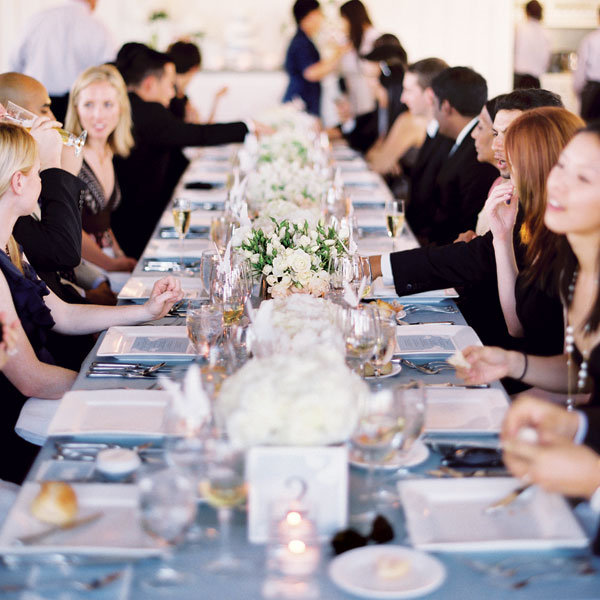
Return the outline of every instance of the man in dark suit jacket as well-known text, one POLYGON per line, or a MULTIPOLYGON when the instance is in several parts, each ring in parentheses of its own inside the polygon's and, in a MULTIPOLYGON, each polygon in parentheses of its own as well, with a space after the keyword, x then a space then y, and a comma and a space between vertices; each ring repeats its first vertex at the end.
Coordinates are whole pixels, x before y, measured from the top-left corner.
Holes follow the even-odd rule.
POLYGON ((135 146, 128 157, 115 159, 115 168, 122 192, 123 200, 113 217, 113 229, 122 242, 121 246, 127 255, 139 258, 173 191, 173 183, 168 176, 168 172, 172 150, 188 146, 208 146, 242 141, 249 130, 247 124, 240 122, 224 124, 204 125, 185 123, 175 117, 167 108, 174 95, 175 68, 167 55, 155 51, 141 44, 131 43, 125 45, 118 54, 116 63, 128 86, 134 130, 135 146))
POLYGON ((453 140, 454 144, 438 172, 434 191, 430 200, 431 213, 426 227, 421 232, 430 242, 438 244, 451 243, 461 232, 474 228, 478 214, 484 204, 489 188, 498 175, 496 169, 490 165, 478 162, 474 142, 470 134, 477 122, 477 117, 487 98, 487 86, 483 77, 471 69, 464 67, 453 67, 443 71, 432 80, 432 89, 435 95, 434 116, 439 124, 439 132, 453 140))

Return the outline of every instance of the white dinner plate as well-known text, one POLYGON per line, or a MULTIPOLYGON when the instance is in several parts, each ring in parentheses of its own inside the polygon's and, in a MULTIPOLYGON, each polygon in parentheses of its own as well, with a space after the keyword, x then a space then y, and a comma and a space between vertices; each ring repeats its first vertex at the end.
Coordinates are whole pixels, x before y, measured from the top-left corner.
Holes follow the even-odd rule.
MULTIPOLYGON (((427 445, 420 440, 416 440, 405 455, 397 451, 395 451, 386 456, 380 461, 374 464, 375 470, 390 471, 395 471, 402 467, 410 467, 418 465, 424 462, 428 458, 430 453, 427 445)), ((369 468, 369 464, 359 452, 351 449, 349 455, 349 461, 351 465, 360 468, 369 468)))
POLYGON ((98 357, 114 357, 119 360, 152 361, 156 362, 161 360, 178 361, 193 360, 197 353, 187 338, 187 327, 167 326, 115 326, 108 329, 97 352, 98 357))
POLYGON ((429 434, 454 434, 462 432, 470 434, 491 434, 500 432, 502 423, 509 404, 505 393, 499 389, 475 389, 427 388, 427 407, 425 425, 425 432, 429 434))
POLYGON ((79 527, 54 533, 32 545, 18 545, 17 538, 46 531, 50 526, 36 519, 31 513, 30 508, 32 501, 39 492, 40 483, 25 482, 8 516, 0 533, 0 554, 31 554, 50 553, 111 556, 136 559, 159 555, 163 552, 159 542, 143 531, 139 521, 138 491, 135 485, 117 484, 77 483, 71 484, 77 496, 79 510, 76 518, 83 518, 97 512, 103 513, 99 519, 79 527))
POLYGON ((213 243, 208 239, 194 239, 184 240, 183 247, 178 239, 151 239, 144 252, 144 258, 168 258, 191 257, 200 259, 203 250, 210 248, 213 243))
MULTIPOLYGON (((119 300, 144 301, 148 299, 152 290, 154 283, 167 275, 149 276, 143 277, 133 276, 127 281, 117 296, 119 300)), ((202 290, 203 286, 201 279, 196 277, 178 277, 181 283, 186 298, 196 298, 202 290)))
POLYGON ((472 478, 468 479, 435 479, 405 480, 399 483, 399 487, 411 541, 414 546, 422 549, 436 551, 492 551, 553 549, 563 547, 577 548, 587 546, 588 540, 562 496, 545 492, 535 485, 505 508, 486 513, 485 508, 504 497, 522 484, 519 480, 512 478, 472 478))
MULTIPOLYGON (((447 289, 432 290, 399 297, 409 303, 422 302, 427 303, 440 302, 447 299, 457 298, 459 295, 454 288, 445 288, 447 289)), ((373 283, 371 297, 379 297, 383 298, 390 297, 398 298, 394 285, 384 285, 382 278, 377 278, 373 283)), ((401 249, 412 249, 407 246, 418 247, 417 242, 407 238, 406 248, 401 249)))
POLYGON ((169 400, 169 394, 163 391, 151 390, 81 390, 68 392, 64 395, 48 429, 48 435, 79 435, 116 434, 123 436, 155 435, 159 436, 164 434, 165 413, 169 400))
POLYGON ((462 325, 449 325, 432 323, 423 325, 397 326, 396 330, 397 346, 396 353, 404 357, 438 355, 448 356, 471 345, 482 345, 476 333, 471 327, 462 325))
POLYGON ((398 599, 413 598, 425 595, 440 587, 446 577, 446 570, 443 564, 436 558, 423 552, 402 546, 392 545, 376 545, 353 549, 338 556, 329 564, 329 576, 338 587, 350 593, 363 598, 380 599, 398 599), (377 575, 377 562, 384 556, 408 562, 408 569, 405 575, 394 579, 383 579, 377 575))
POLYGON ((364 379, 368 381, 376 381, 379 379, 383 379, 393 377, 401 372, 402 368, 400 364, 396 363, 392 363, 392 369, 389 373, 380 375, 379 378, 374 375, 372 376, 365 376, 364 379))

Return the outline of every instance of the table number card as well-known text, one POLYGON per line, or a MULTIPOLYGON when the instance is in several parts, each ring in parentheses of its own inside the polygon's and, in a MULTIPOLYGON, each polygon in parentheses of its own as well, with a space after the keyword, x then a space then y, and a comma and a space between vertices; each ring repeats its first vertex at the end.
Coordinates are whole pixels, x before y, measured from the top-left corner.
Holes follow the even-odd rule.
POLYGON ((248 537, 252 543, 264 543, 268 541, 272 506, 283 498, 290 495, 290 483, 300 479, 306 483, 306 491, 302 499, 311 509, 310 517, 316 524, 319 536, 324 539, 332 536, 334 532, 346 528, 348 515, 348 452, 346 447, 256 447, 249 450, 246 459, 246 477, 248 484, 248 537))

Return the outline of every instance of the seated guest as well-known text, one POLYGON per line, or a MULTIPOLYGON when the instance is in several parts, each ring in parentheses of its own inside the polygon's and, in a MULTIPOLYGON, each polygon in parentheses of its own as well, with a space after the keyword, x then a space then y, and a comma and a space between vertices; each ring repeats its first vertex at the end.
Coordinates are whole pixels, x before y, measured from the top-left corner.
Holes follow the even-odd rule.
POLYGON ((41 186, 38 172, 40 164, 34 139, 22 127, 1 123, 0 128, 0 154, 5 157, 0 168, 0 248, 8 248, 8 254, 0 250, 0 309, 8 322, 19 321, 16 327, 16 354, 9 357, 0 376, 0 396, 3 400, 1 447, 3 456, 11 458, 1 462, 0 478, 20 482, 30 466, 35 450, 16 435, 13 429, 22 404, 28 396, 57 400, 71 387, 78 373, 54 365, 46 344, 48 332, 52 329, 64 334, 82 334, 100 331, 112 325, 135 324, 162 317, 182 295, 179 282, 172 278, 165 278, 155 284, 150 298, 144 305, 112 307, 64 303, 39 280, 30 265, 24 261, 12 236, 12 229, 18 218, 31 213, 35 207, 41 186))
POLYGON ((590 404, 597 405, 600 401, 600 355, 598 351, 600 338, 600 293, 598 289, 600 241, 600 124, 589 126, 576 135, 561 153, 558 162, 551 170, 547 183, 547 200, 544 216, 545 226, 556 235, 555 248, 547 249, 555 259, 542 266, 545 274, 559 290, 565 307, 565 339, 566 355, 562 352, 554 356, 529 356, 524 353, 489 347, 470 347, 463 353, 472 367, 458 371, 467 383, 481 383, 507 375, 518 378, 546 390, 567 393, 572 399, 576 393, 591 391, 590 404))
MULTIPOLYGON (((393 282, 399 295, 403 295, 452 286, 471 286, 461 298, 461 308, 465 312, 467 320, 486 344, 513 344, 507 331, 497 292, 496 265, 492 233, 488 232, 468 243, 461 242, 441 247, 427 247, 370 258, 374 277, 384 272, 384 281, 393 282)), ((555 105, 561 101, 555 95, 543 90, 518 90, 498 100, 496 117, 494 122, 497 144, 495 152, 497 160, 500 155, 498 148, 504 141, 504 117, 515 119, 524 111, 538 106, 555 105)), ((547 354, 559 351, 562 346, 560 324, 549 323, 549 329, 553 328, 554 333, 547 332, 554 341, 554 346, 539 343, 535 350, 547 354)), ((559 311, 556 294, 550 294, 545 290, 539 294, 538 303, 548 303, 546 310, 553 314, 559 311)), ((514 245, 519 268, 523 267, 523 251, 520 235, 520 223, 522 218, 528 218, 525 214, 519 217, 519 226, 515 228, 514 245)), ((535 344, 535 339, 526 341, 535 344)))
POLYGON ((434 108, 435 96, 431 87, 431 83, 438 74, 449 67, 443 60, 436 58, 427 58, 409 65, 403 79, 403 90, 401 98, 415 119, 419 118, 426 122, 426 135, 417 155, 416 160, 410 171, 409 190, 409 198, 406 208, 406 217, 418 238, 417 232, 425 227, 431 215, 428 209, 428 200, 432 196, 437 175, 453 144, 452 140, 439 132, 439 125, 434 116, 434 108))
POLYGON ((8 359, 16 350, 17 332, 17 321, 14 321, 12 324, 8 325, 4 318, 4 314, 0 312, 0 369, 1 371, 8 359))
POLYGON ((76 175, 86 184, 82 214, 83 237, 82 242, 82 258, 107 271, 132 271, 136 264, 135 260, 124 255, 111 229, 111 215, 121 202, 121 193, 113 165, 113 155, 127 157, 133 145, 133 137, 131 131, 131 112, 125 84, 117 69, 109 64, 87 69, 76 80, 70 93, 65 128, 79 136, 84 129, 89 133, 82 154, 77 158, 67 147, 63 153, 63 166, 76 175))
POLYGON ((479 211, 483 206, 486 194, 497 175, 497 170, 490 165, 478 162, 473 139, 469 136, 477 121, 477 117, 487 98, 487 86, 485 80, 477 73, 467 67, 453 67, 441 72, 432 82, 432 89, 435 95, 434 108, 434 118, 438 121, 440 133, 454 140, 454 144, 439 170, 432 196, 426 201, 430 214, 429 222, 416 231, 417 235, 431 243, 440 244, 451 242, 463 231, 474 228, 479 211))
POLYGON ((170 103, 169 108, 174 115, 187 122, 194 123, 213 123, 220 99, 229 91, 227 86, 220 88, 214 96, 211 109, 207 118, 202 120, 196 108, 191 103, 186 94, 186 90, 193 77, 199 72, 201 65, 201 56, 199 48, 194 43, 183 41, 178 41, 168 46, 167 53, 175 66, 176 71, 175 80, 175 95, 170 103))
POLYGON ((293 6, 293 14, 297 26, 297 30, 287 50, 284 66, 289 78, 289 83, 283 98, 284 103, 299 98, 304 102, 307 112, 316 116, 320 116, 321 86, 320 82, 323 78, 336 70, 344 54, 350 50, 350 45, 337 47, 329 58, 321 59, 319 52, 311 39, 320 31, 324 18, 318 0, 296 0, 293 6))
POLYGON ((173 149, 189 146, 202 146, 241 142, 249 130, 244 122, 206 125, 185 123, 174 116, 167 108, 174 95, 175 67, 168 56, 138 43, 124 45, 119 52, 116 65, 128 86, 132 115, 135 144, 128 157, 115 157, 115 167, 123 198, 121 204, 114 214, 113 228, 126 255, 139 258, 154 228, 173 192, 173 181, 168 177, 169 159, 173 149))

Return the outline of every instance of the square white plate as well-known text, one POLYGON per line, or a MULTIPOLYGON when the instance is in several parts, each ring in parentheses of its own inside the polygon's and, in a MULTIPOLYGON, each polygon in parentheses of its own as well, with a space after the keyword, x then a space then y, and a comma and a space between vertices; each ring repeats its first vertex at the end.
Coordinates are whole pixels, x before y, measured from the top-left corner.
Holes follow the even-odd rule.
POLYGON ((165 412, 169 401, 169 394, 163 391, 149 390, 80 390, 68 392, 64 395, 57 411, 49 426, 48 435, 107 434, 130 435, 162 435, 164 431, 165 412))
MULTIPOLYGON (((221 214, 220 211, 210 210, 203 210, 197 209, 192 211, 190 221, 190 226, 210 226, 212 219, 217 217, 221 214)), ((160 226, 165 227, 173 227, 174 225, 173 215, 171 210, 166 210, 163 214, 160 221, 160 226)))
POLYGON ((471 345, 481 346, 482 344, 472 327, 460 325, 426 324, 422 325, 399 326, 396 328, 397 348, 396 352, 402 356, 437 355, 450 355, 471 345))
POLYGON ((197 354, 188 339, 186 327, 168 326, 117 326, 109 328, 96 354, 100 357, 112 356, 118 359, 142 361, 175 360, 192 360, 197 354))
MULTIPOLYGON (((134 276, 129 279, 118 294, 118 299, 122 300, 141 301, 149 298, 153 286, 155 282, 164 277, 165 276, 152 276, 142 277, 134 276)), ((202 290, 203 285, 201 278, 191 277, 178 277, 186 298, 196 298, 202 290)))
POLYGON ((203 250, 210 248, 213 243, 208 239, 194 239, 184 240, 183 249, 178 239, 151 239, 144 252, 144 258, 173 258, 177 259, 181 256, 187 257, 200 258, 203 250))
MULTIPOLYGON (((413 303, 420 302, 429 303, 440 302, 446 299, 457 298, 459 295, 454 288, 449 288, 436 290, 432 290, 398 297, 394 285, 384 285, 382 278, 377 278, 373 283, 371 296, 374 297, 384 298, 388 297, 401 298, 408 302, 413 303)), ((419 243, 406 237, 407 240, 401 250, 405 250, 417 248, 419 243)))
POLYGON ((435 551, 459 551, 539 550, 566 547, 577 548, 587 546, 588 539, 562 496, 545 492, 535 486, 531 488, 506 508, 486 514, 483 509, 505 496, 521 485, 519 480, 511 478, 482 478, 478 479, 447 479, 409 480, 398 483, 411 541, 416 548, 435 551))
POLYGON ((508 401, 504 392, 499 389, 477 389, 427 388, 427 407, 425 425, 425 432, 429 434, 454 434, 462 432, 472 434, 490 434, 499 432, 508 406, 508 401))
POLYGON ((40 484, 32 482, 25 482, 8 516, 0 533, 0 554, 30 554, 51 553, 112 556, 135 559, 162 554, 162 550, 158 542, 143 530, 139 522, 137 487, 133 485, 115 484, 71 484, 77 496, 79 510, 76 518, 81 518, 100 511, 104 515, 97 520, 77 528, 52 534, 35 544, 24 546, 17 545, 16 538, 42 532, 48 529, 49 525, 41 522, 30 513, 31 502, 39 492, 40 484))

